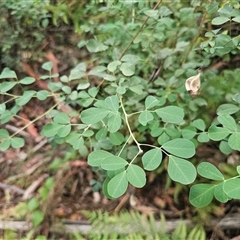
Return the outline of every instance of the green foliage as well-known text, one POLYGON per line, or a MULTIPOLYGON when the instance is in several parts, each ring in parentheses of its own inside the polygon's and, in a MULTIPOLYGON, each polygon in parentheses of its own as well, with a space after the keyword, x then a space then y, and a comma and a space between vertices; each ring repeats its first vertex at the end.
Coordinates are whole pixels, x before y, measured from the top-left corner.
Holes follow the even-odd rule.
POLYGON ((166 226, 166 221, 163 215, 160 216, 160 223, 157 223, 153 215, 151 214, 147 217, 137 212, 132 211, 128 212, 121 212, 118 214, 109 215, 108 213, 99 211, 97 212, 83 211, 82 213, 88 218, 92 226, 91 232, 88 232, 87 235, 88 239, 131 239, 135 240, 140 239, 167 239, 165 240, 176 239, 180 240, 183 239, 206 239, 206 235, 205 231, 202 226, 197 225, 190 229, 185 222, 180 222, 174 230, 170 232, 166 226))
MULTIPOLYGON (((184 185, 193 184, 189 193, 190 202, 197 207, 203 207, 209 204, 214 197, 222 203, 234 198, 239 198, 239 182, 239 174, 228 179, 214 166, 209 163, 202 163, 197 167, 191 162, 199 144, 211 141, 219 141, 219 150, 228 155, 234 150, 240 151, 239 102, 239 81, 237 81, 239 70, 225 71, 219 76, 213 71, 209 70, 197 75, 203 82, 202 95, 192 98, 184 87, 185 81, 196 75, 196 69, 200 67, 208 68, 212 57, 221 57, 227 59, 240 52, 239 36, 234 36, 222 26, 218 29, 212 28, 210 32, 206 32, 204 18, 218 25, 228 22, 237 23, 239 11, 235 4, 227 3, 220 6, 216 0, 211 3, 197 1, 197 7, 192 3, 186 6, 184 1, 177 4, 162 4, 153 10, 148 4, 141 1, 131 4, 123 1, 117 2, 107 1, 105 5, 97 10, 92 2, 87 5, 85 11, 96 11, 100 19, 107 17, 107 23, 99 21, 97 25, 90 21, 82 25, 76 25, 82 33, 91 33, 89 37, 79 42, 78 47, 93 54, 91 68, 83 61, 70 70, 69 76, 60 76, 59 83, 51 80, 59 74, 52 75, 52 62, 43 63, 42 69, 48 73, 40 78, 48 83, 48 90, 32 90, 28 87, 34 83, 34 79, 29 77, 19 79, 15 71, 5 67, 1 73, 0 93, 4 99, 0 106, 0 124, 5 124, 18 115, 19 110, 35 98, 42 101, 53 97, 56 103, 43 114, 32 121, 32 123, 43 117, 47 117, 49 123, 43 127, 41 134, 57 144, 67 143, 82 156, 87 157, 89 166, 102 169, 107 174, 102 188, 108 198, 118 198, 126 192, 129 184, 141 189, 147 182, 147 172, 157 169, 163 161, 167 161, 167 172, 172 180, 184 185), (161 64, 161 71, 154 75, 156 79, 154 83, 146 81, 149 77, 151 70, 161 64), (70 113, 62 112, 59 107, 62 103, 75 107, 70 113), (193 185, 198 174, 210 181, 193 185), (78 119, 77 123, 72 121, 73 117, 78 119), (200 30, 204 28, 205 38, 200 30), (230 77, 231 82, 226 90, 230 77)), ((4 151, 11 147, 20 149, 24 144, 24 139, 15 136, 28 125, 11 135, 6 129, 0 129, 0 150, 4 151)), ((49 5, 42 7, 53 13, 52 18, 56 25, 60 18, 67 24, 69 15, 66 1, 62 2, 53 7, 49 5)), ((41 210, 35 209, 33 203, 29 203, 33 213, 35 227, 44 219, 41 210)), ((39 191, 42 202, 46 199, 53 183, 50 179, 39 191)))

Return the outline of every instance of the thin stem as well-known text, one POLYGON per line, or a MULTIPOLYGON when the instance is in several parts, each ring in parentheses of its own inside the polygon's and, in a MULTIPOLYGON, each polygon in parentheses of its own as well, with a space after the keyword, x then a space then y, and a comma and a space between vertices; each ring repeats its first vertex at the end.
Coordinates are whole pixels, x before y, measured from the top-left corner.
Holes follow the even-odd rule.
MULTIPOLYGON (((132 38, 126 47, 123 51, 118 59, 118 60, 122 60, 121 59, 131 45, 137 37, 142 30, 145 25, 150 17, 147 17, 144 21, 139 29, 136 33, 132 38)), ((155 6, 154 6, 153 10, 156 10, 161 3, 162 1, 163 0, 159 0, 155 6)))
POLYGON ((54 105, 49 109, 41 115, 36 118, 35 119, 31 121, 23 127, 21 128, 16 132, 10 136, 10 138, 14 137, 16 135, 20 132, 22 131, 35 122, 40 119, 48 113, 58 105, 60 103, 57 103, 54 105))
POLYGON ((141 153, 144 151, 140 148, 140 144, 139 144, 131 130, 131 128, 128 121, 128 115, 125 110, 124 105, 123 107, 122 97, 120 97, 121 108, 122 108, 124 115, 126 124, 129 131, 129 133, 133 140, 136 144, 139 150, 139 153, 141 153))
POLYGON ((125 142, 122 148, 118 154, 118 156, 120 156, 128 141, 130 140, 131 136, 129 136, 127 140, 125 142))

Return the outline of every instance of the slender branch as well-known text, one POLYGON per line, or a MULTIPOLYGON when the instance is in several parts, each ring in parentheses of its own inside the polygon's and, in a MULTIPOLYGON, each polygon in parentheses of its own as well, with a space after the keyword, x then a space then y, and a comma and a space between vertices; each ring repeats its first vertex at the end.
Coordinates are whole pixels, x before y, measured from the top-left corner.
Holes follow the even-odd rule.
POLYGON ((47 109, 49 110, 45 112, 33 120, 31 121, 27 124, 21 128, 9 137, 11 138, 13 137, 25 129, 32 124, 40 119, 48 113, 58 105, 60 103, 57 103, 54 105, 49 109, 47 109))
MULTIPOLYGON (((125 53, 131 45, 142 30, 145 25, 150 17, 147 17, 144 21, 139 29, 136 33, 132 38, 126 47, 123 51, 118 59, 118 60, 122 60, 121 59, 125 53)), ((159 0, 155 6, 154 6, 153 10, 156 10, 161 3, 162 1, 163 0, 159 0)))
POLYGON ((122 108, 124 115, 126 124, 129 131, 129 133, 132 138, 138 147, 139 151, 139 153, 142 153, 143 152, 140 146, 140 145, 136 139, 133 133, 132 132, 131 128, 128 121, 128 115, 125 110, 124 105, 123 107, 122 97, 120 97, 121 108, 122 108))

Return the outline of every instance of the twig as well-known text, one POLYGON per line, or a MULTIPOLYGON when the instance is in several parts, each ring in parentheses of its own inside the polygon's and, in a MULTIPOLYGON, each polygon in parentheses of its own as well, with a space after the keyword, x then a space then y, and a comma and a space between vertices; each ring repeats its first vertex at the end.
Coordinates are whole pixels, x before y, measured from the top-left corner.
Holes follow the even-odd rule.
POLYGON ((24 137, 29 138, 30 136, 30 134, 23 130, 19 132, 19 128, 16 127, 8 124, 7 125, 6 123, 5 128, 13 132, 17 132, 18 130, 19 134, 20 135, 24 137))
MULTIPOLYGON (((126 47, 123 51, 118 59, 118 60, 122 60, 121 59, 125 53, 131 45, 142 30, 145 25, 150 17, 147 17, 144 21, 139 29, 136 33, 132 38, 126 47)), ((153 10, 156 10, 161 3, 162 1, 163 0, 159 0, 155 6, 154 6, 153 10)))
POLYGON ((15 181, 17 179, 25 177, 32 174, 35 171, 44 163, 50 160, 52 158, 48 158, 46 159, 45 159, 41 161, 38 162, 26 171, 23 173, 10 177, 5 181, 11 182, 9 181, 15 181))
POLYGON ((15 186, 6 184, 4 183, 0 183, 0 188, 2 189, 6 189, 14 192, 20 194, 18 195, 22 195, 26 192, 25 191, 15 186))
MULTIPOLYGON (((82 221, 78 221, 65 220, 63 223, 68 233, 79 232, 85 234, 86 234, 93 231, 94 229, 89 222, 82 221)), ((0 221, 0 229, 10 229, 23 231, 27 231, 31 230, 32 226, 28 222, 24 221, 0 221)), ((195 224, 190 220, 167 220, 162 226, 162 222, 156 221, 156 228, 160 231, 163 227, 168 232, 169 232, 175 229, 180 223, 184 223, 190 226, 195 224)), ((224 221, 219 224, 219 226, 222 230, 227 229, 239 229, 240 223, 240 221, 239 214, 232 214, 231 216, 224 218, 224 221)), ((119 223, 115 223, 117 224, 112 224, 114 230, 118 231, 121 235, 121 233, 124 234, 130 233, 133 229, 134 223, 127 228, 126 229, 122 227, 118 227, 119 223)), ((214 227, 218 221, 220 220, 216 219, 211 221, 210 222, 209 226, 214 227)), ((54 225, 53 228, 57 232, 61 231, 61 228, 54 228, 54 225)), ((231 240, 235 240, 234 238, 231 240)))
POLYGON ((39 186, 43 181, 44 180, 50 175, 47 174, 45 174, 41 176, 36 180, 26 189, 22 198, 24 200, 25 200, 29 199, 32 195, 32 194, 39 186))

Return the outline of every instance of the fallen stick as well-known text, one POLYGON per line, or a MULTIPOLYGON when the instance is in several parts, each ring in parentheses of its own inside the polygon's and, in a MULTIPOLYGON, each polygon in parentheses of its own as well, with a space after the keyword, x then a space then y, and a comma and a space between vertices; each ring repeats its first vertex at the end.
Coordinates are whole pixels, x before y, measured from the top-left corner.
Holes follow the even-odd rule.
MULTIPOLYGON (((77 232, 81 233, 86 234, 93 231, 94 229, 89 222, 81 221, 74 221, 66 220, 62 222, 62 228, 52 226, 53 231, 56 232, 65 230, 68 233, 72 233, 77 232)), ((210 221, 208 227, 215 227, 216 225, 223 230, 228 229, 239 229, 240 223, 240 214, 232 214, 230 215, 223 218, 225 219, 214 219, 210 221)), ((19 231, 29 231, 32 229, 32 225, 26 221, 6 221, 0 220, 0 230, 9 229, 19 231)), ((158 230, 165 229, 167 233, 172 231, 182 222, 188 225, 195 225, 191 220, 168 220, 162 225, 161 221, 156 221, 156 227, 158 230)), ((134 222, 130 227, 130 225, 126 228, 119 226, 119 224, 108 224, 108 228, 112 226, 113 231, 117 231, 120 234, 126 234, 131 232, 134 228, 134 222)))

